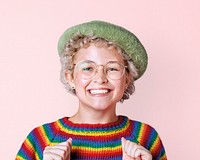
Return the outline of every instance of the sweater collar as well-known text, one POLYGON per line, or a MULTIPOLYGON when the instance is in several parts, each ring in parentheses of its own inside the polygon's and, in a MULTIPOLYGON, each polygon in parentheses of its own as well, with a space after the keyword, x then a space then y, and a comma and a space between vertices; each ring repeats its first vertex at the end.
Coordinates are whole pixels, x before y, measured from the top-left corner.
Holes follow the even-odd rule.
POLYGON ((129 125, 129 121, 127 117, 125 116, 120 116, 122 115, 118 116, 118 120, 116 122, 112 122, 103 124, 100 123, 96 124, 91 124, 81 123, 83 124, 78 123, 74 123, 70 121, 69 122, 69 117, 65 117, 58 120, 57 122, 62 131, 70 132, 75 133, 83 133, 84 131, 84 135, 87 132, 93 133, 102 132, 111 132, 121 131, 125 129, 129 125))

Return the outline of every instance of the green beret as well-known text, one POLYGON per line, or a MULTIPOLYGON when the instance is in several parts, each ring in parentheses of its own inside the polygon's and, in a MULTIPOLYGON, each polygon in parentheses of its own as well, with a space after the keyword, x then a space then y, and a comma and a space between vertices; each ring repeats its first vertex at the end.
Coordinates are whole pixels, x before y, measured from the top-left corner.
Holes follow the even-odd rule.
POLYGON ((93 21, 81 24, 72 27, 66 30, 61 36, 58 42, 58 52, 61 56, 65 48, 66 43, 78 32, 79 32, 84 35, 91 35, 91 33, 96 36, 102 38, 103 38, 116 44, 124 50, 131 57, 136 68, 138 72, 138 76, 137 79, 141 77, 145 71, 147 67, 148 59, 147 54, 145 49, 137 37, 132 33, 126 29, 120 26, 112 24, 107 22, 99 21, 93 21))

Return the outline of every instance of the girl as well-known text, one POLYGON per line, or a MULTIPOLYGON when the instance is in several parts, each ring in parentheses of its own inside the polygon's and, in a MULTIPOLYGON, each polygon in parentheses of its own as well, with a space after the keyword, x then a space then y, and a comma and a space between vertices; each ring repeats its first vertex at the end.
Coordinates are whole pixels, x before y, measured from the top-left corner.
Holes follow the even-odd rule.
POLYGON ((141 77, 145 71, 147 66, 147 55, 143 46, 134 34, 119 26, 110 23, 99 21, 93 21, 74 26, 65 31, 61 37, 58 44, 58 50, 62 67, 61 72, 61 79, 67 90, 78 98, 79 104, 78 111, 71 117, 64 117, 54 122, 48 123, 38 127, 31 131, 22 145, 17 155, 16 159, 20 159, 69 160, 79 159, 90 160, 94 159, 103 160, 167 160, 164 147, 158 134, 155 129, 148 125, 138 121, 132 120, 125 116, 120 115, 116 115, 116 103, 125 101, 134 91, 134 81, 141 77))

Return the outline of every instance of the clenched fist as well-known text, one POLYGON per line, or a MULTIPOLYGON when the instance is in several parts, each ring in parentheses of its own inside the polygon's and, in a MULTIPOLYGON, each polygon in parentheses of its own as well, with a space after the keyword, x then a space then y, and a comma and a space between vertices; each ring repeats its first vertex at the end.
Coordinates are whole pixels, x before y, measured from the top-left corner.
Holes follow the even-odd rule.
POLYGON ((152 160, 152 156, 150 152, 142 146, 138 144, 125 139, 125 138, 122 137, 121 142, 122 140, 122 146, 123 158, 121 159, 126 160, 152 160))
POLYGON ((54 146, 47 146, 44 151, 43 154, 43 160, 70 160, 70 154, 72 147, 72 140, 70 137, 67 141, 60 143, 54 146))

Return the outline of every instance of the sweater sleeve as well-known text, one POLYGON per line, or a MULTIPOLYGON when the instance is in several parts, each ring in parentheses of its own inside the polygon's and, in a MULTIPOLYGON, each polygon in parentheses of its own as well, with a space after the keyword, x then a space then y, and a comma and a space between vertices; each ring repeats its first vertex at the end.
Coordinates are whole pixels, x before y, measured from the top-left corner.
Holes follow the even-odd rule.
POLYGON ((148 142, 147 143, 149 147, 149 149, 153 156, 153 160, 167 160, 165 149, 160 137, 157 132, 154 128, 149 129, 151 130, 150 138, 148 142))
POLYGON ((142 123, 140 123, 140 130, 136 136, 139 143, 143 146, 150 151, 153 157, 153 160, 167 160, 165 149, 162 142, 160 137, 157 132, 154 128, 146 124, 142 123))
POLYGON ((25 140, 22 144, 17 154, 16 159, 17 160, 37 160, 42 159, 43 154, 43 150, 44 150, 46 146, 50 145, 56 135, 56 134, 58 131, 58 127, 57 127, 55 122, 50 123, 46 124, 45 124, 34 129, 29 133, 25 140))

